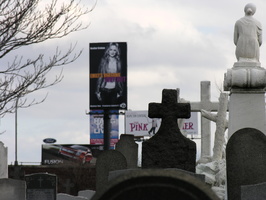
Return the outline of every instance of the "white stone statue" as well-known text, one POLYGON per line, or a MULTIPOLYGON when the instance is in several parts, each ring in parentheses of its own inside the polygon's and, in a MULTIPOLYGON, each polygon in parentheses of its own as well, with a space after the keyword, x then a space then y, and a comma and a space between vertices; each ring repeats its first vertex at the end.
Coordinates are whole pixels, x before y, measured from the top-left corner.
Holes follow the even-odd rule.
POLYGON ((236 46, 236 50, 235 52, 238 62, 259 62, 259 58, 260 54, 259 47, 261 46, 262 42, 262 28, 260 22, 256 20, 253 16, 256 11, 256 6, 253 4, 249 3, 244 7, 245 16, 240 19, 235 23, 234 36, 234 42, 236 46))

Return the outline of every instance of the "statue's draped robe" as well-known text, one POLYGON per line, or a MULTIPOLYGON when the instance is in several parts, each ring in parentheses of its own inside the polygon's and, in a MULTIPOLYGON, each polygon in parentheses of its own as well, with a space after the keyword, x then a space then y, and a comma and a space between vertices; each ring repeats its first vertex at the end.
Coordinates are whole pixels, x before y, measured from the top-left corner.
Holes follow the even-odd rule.
POLYGON ((234 37, 234 42, 236 46, 236 56, 238 61, 244 60, 247 59, 254 60, 258 62, 259 62, 259 58, 260 54, 259 47, 261 45, 262 41, 262 31, 261 24, 257 20, 250 16, 245 16, 237 21, 235 24, 234 37))

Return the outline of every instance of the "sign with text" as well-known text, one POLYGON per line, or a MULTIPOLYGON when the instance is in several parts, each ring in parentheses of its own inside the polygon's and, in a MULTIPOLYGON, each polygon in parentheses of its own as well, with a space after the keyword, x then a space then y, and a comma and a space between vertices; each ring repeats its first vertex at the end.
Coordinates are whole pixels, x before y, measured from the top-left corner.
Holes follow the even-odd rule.
POLYGON ((90 43, 90 109, 101 109, 105 108, 112 109, 127 109, 127 43, 123 42, 112 42, 110 43, 90 43))
MULTIPOLYGON (((93 111, 91 111, 90 118, 90 144, 99 144, 103 145, 104 143, 104 126, 103 111, 95 110, 93 111)), ((110 124, 111 122, 110 129, 110 147, 113 148, 118 141, 119 133, 119 118, 118 111, 116 110, 111 110, 110 113, 110 124)))
MULTIPOLYGON (((125 114, 125 119, 126 133, 128 134, 132 134, 136 136, 151 136, 155 134, 158 130, 160 126, 161 120, 162 119, 158 119, 154 118, 152 119, 148 117, 148 111, 126 111, 125 114)), ((197 135, 198 133, 198 116, 196 112, 192 112, 191 114, 191 118, 187 119, 182 119, 183 121, 183 126, 181 130, 182 133, 186 135, 189 134, 197 135)))
POLYGON ((43 144, 42 147, 42 165, 53 165, 66 164, 64 165, 71 164, 81 164, 83 165, 92 163, 92 161, 97 159, 98 155, 103 151, 103 145, 96 145, 76 144, 43 144))

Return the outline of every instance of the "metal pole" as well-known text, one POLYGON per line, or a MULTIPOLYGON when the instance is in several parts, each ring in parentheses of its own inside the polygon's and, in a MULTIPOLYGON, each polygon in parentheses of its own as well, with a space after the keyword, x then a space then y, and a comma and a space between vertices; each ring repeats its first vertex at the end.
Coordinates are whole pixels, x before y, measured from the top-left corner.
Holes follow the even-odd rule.
POLYGON ((18 115, 17 117, 18 103, 19 97, 18 95, 16 102, 15 117, 15 163, 14 163, 16 167, 18 165, 17 154, 17 119, 18 115))
POLYGON ((109 109, 104 109, 104 150, 109 150, 110 148, 110 122, 109 109))

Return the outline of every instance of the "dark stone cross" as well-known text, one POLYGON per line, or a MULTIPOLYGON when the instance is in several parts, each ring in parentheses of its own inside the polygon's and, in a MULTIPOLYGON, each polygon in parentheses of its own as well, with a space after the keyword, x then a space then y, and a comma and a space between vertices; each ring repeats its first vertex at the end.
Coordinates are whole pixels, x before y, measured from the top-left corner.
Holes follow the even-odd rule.
POLYGON ((160 127, 157 133, 153 137, 146 141, 142 145, 142 168, 177 168, 193 172, 195 172, 196 158, 196 143, 182 135, 178 126, 177 121, 178 118, 190 118, 190 103, 178 103, 177 101, 179 93, 179 89, 175 90, 164 89, 162 93, 162 103, 149 103, 149 118, 162 118, 162 122, 160 127))
POLYGON ((71 190, 71 188, 72 188, 76 185, 70 182, 72 181, 70 179, 66 179, 65 183, 63 184, 62 184, 66 189, 66 193, 69 194, 70 194, 71 190))

